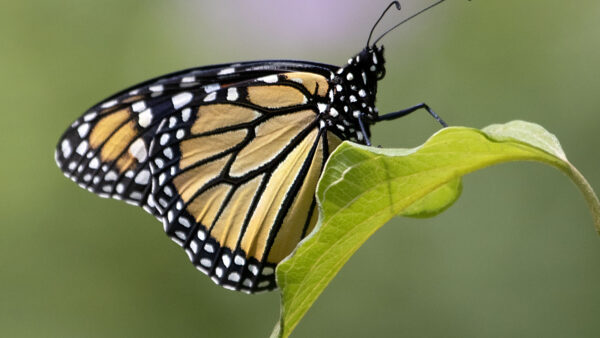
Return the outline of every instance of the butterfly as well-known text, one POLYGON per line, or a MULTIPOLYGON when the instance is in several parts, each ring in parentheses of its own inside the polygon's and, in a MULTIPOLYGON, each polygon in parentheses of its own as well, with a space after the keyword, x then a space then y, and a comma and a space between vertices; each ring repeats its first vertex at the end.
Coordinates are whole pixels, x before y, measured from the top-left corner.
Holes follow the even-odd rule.
POLYGON ((370 45, 373 29, 393 4, 399 9, 399 2, 392 2, 372 28, 366 47, 342 66, 302 61, 270 60, 224 64, 188 69, 149 80, 122 91, 93 106, 71 125, 59 140, 55 155, 56 162, 64 174, 82 187, 102 197, 118 199, 142 207, 162 222, 167 235, 185 250, 194 266, 225 288, 251 293, 276 289, 275 268, 316 225, 318 216, 315 194, 316 186, 326 161, 333 150, 345 140, 370 145, 370 125, 383 120, 394 119, 424 108, 444 126, 443 121, 425 104, 380 116, 375 105, 377 82, 385 76, 384 47, 375 45, 387 32, 370 45))

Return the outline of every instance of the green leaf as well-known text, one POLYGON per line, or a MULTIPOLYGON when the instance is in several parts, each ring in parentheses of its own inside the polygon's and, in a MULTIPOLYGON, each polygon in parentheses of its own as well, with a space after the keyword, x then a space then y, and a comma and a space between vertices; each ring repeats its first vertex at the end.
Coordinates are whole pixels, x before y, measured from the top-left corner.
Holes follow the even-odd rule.
POLYGON ((450 207, 458 198, 462 190, 462 181, 459 177, 425 195, 422 199, 415 202, 404 209, 400 213, 401 216, 420 218, 431 217, 435 216, 450 207))
POLYGON ((537 161, 554 166, 571 178, 582 192, 591 209, 597 231, 600 231, 600 202, 585 179, 568 161, 556 137, 538 125, 521 121, 516 121, 501 125, 491 125, 482 131, 463 127, 453 127, 442 129, 419 147, 412 149, 381 149, 345 142, 335 150, 329 159, 317 189, 317 197, 320 207, 319 221, 314 231, 298 245, 293 253, 277 267, 277 281, 281 291, 281 316, 271 337, 287 337, 324 289, 354 252, 378 229, 394 216, 428 217, 443 211, 457 199, 461 190, 461 177, 466 174, 494 164, 513 161, 537 161))

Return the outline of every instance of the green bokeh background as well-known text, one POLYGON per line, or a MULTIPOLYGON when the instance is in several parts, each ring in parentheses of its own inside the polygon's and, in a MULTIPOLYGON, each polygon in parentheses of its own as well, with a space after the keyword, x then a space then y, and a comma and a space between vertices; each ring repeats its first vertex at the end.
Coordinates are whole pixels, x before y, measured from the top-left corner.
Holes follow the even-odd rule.
MULTIPOLYGON (((53 149, 62 131, 88 107, 116 91, 147 78, 191 66, 262 58, 294 58, 341 64, 363 46, 372 23, 388 1, 231 1, 226 4, 195 1, 4 1, 0 11, 0 94, 2 98, 0 127, 2 235, 0 239, 0 337, 266 337, 280 312, 278 293, 249 296, 222 289, 192 267, 181 249, 166 238, 159 223, 149 214, 118 201, 100 199, 65 179, 53 162, 53 149)), ((557 171, 538 163, 505 164, 466 176, 463 196, 450 210, 431 220, 396 219, 385 226, 349 261, 294 332, 295 337, 596 337, 600 336, 600 238, 596 237, 586 205, 573 184, 557 171)), ((451 124, 476 127, 520 118, 539 123, 558 136, 568 156, 596 189, 600 189, 600 62, 600 1, 484 0, 478 1, 450 1, 400 28, 386 38, 387 76, 380 84, 378 107, 383 113, 425 101, 451 124)), ((439 128, 425 113, 373 127, 374 143, 390 147, 414 147, 439 128)), ((390 16, 388 24, 427 5, 425 1, 403 1, 404 12, 390 16)))

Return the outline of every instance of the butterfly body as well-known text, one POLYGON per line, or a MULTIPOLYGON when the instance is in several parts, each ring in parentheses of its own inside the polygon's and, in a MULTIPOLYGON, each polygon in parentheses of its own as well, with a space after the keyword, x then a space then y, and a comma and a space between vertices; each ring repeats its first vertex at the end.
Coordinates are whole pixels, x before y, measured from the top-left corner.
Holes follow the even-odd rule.
POLYGON ((363 50, 342 67, 310 62, 274 60, 217 65, 186 70, 150 80, 123 91, 92 107, 65 132, 57 147, 56 160, 62 172, 81 186, 103 197, 111 197, 141 206, 162 221, 167 234, 185 250, 194 265, 223 287, 252 293, 276 288, 274 269, 315 226, 318 214, 314 193, 319 176, 330 153, 344 140, 366 143, 370 134, 368 125, 377 121, 378 115, 374 104, 378 81, 384 74, 383 48, 374 46, 363 50))

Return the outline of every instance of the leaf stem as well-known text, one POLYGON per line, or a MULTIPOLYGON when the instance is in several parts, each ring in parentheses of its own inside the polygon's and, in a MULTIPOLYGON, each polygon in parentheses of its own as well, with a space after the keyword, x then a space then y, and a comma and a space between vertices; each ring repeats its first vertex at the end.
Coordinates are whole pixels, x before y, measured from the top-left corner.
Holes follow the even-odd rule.
POLYGON ((581 191, 591 211, 596 231, 600 236, 600 201, 597 196, 588 182, 584 177, 570 162, 566 162, 568 165, 560 168, 562 171, 566 173, 581 191))

